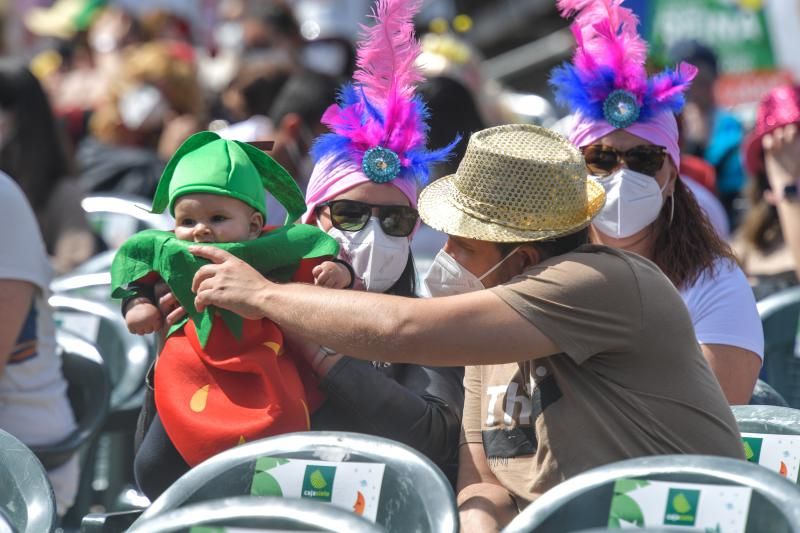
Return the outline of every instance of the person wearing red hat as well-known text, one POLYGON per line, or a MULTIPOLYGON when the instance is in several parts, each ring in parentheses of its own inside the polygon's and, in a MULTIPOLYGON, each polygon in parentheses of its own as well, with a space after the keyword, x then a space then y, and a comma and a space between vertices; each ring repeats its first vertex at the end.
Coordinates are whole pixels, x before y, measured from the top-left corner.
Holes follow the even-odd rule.
POLYGON ((750 176, 748 195, 751 206, 735 241, 736 251, 758 297, 763 297, 797 283, 800 276, 800 196, 797 189, 800 184, 800 136, 797 129, 800 124, 800 85, 783 85, 775 88, 765 95, 758 108, 755 126, 746 138, 743 147, 744 165, 750 176))

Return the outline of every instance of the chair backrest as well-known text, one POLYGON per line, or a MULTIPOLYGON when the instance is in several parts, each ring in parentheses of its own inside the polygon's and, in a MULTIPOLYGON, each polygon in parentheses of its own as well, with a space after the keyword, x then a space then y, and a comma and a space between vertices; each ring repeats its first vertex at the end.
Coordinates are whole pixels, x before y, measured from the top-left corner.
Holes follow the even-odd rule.
POLYGON ((311 497, 336 502, 338 490, 348 498, 345 504, 348 508, 368 514, 364 509, 376 510, 375 521, 390 532, 425 532, 448 533, 457 531, 458 521, 454 495, 451 486, 439 469, 428 459, 408 446, 386 439, 353 433, 333 432, 303 432, 276 436, 238 446, 211 458, 190 470, 165 491, 145 512, 139 520, 144 521, 170 510, 189 504, 227 497, 257 494, 289 497, 311 497), (285 465, 280 477, 277 469, 285 465), (375 475, 382 470, 382 479, 375 475))
POLYGON ((20 533, 47 533, 55 530, 56 523, 56 507, 53 491, 43 467, 32 451, 15 437, 0 429, 0 509, 9 523, 20 533))
POLYGON ((732 409, 743 438, 746 456, 749 461, 765 467, 792 481, 800 483, 800 410, 779 406, 751 405, 749 406, 733 406, 732 409))
POLYGON ((100 432, 108 413, 111 389, 110 379, 106 365, 96 348, 89 342, 69 332, 56 331, 56 339, 62 358, 62 372, 68 384, 68 393, 71 405, 77 421, 77 428, 69 435, 59 442, 46 446, 35 446, 31 447, 46 469, 52 469, 62 464, 100 432))
POLYGON ((112 387, 110 403, 112 411, 120 409, 143 388, 146 375, 154 355, 154 348, 151 341, 145 338, 131 334, 128 330, 118 308, 106 303, 55 294, 48 300, 54 312, 57 329, 75 334, 93 343, 97 348, 108 367, 112 387))
POLYGON ((136 524, 130 529, 128 533, 167 533, 188 532, 192 526, 204 526, 215 531, 226 527, 235 528, 256 528, 260 531, 269 530, 292 531, 323 531, 357 533, 382 533, 384 529, 347 510, 312 500, 293 500, 276 497, 252 497, 245 496, 210 501, 191 505, 162 514, 136 524))
POLYGON ((709 456, 685 455, 665 455, 631 459, 602 466, 569 479, 547 492, 531 504, 504 529, 502 533, 545 533, 556 532, 560 533, 607 526, 616 482, 625 479, 747 487, 752 489, 745 532, 750 533, 766 532, 787 533, 800 530, 800 487, 761 467, 741 460, 709 456))
POLYGON ((749 405, 759 405, 776 406, 789 407, 789 406, 785 399, 776 390, 763 380, 758 379, 754 388, 749 405))
POLYGON ((732 406, 732 410, 741 432, 789 435, 800 435, 800 410, 786 407, 763 405, 748 405, 746 406, 732 406))
POLYGON ((757 303, 758 311, 763 325, 765 344, 765 364, 761 377, 783 396, 791 407, 800 408, 800 355, 796 341, 798 333, 798 318, 800 314, 800 286, 790 288, 765 298, 757 303))
POLYGON ((110 249, 116 249, 129 237, 141 230, 152 229, 171 230, 174 226, 171 218, 167 213, 157 214, 150 212, 151 202, 144 198, 129 196, 90 196, 83 199, 81 203, 83 209, 90 224, 110 249))

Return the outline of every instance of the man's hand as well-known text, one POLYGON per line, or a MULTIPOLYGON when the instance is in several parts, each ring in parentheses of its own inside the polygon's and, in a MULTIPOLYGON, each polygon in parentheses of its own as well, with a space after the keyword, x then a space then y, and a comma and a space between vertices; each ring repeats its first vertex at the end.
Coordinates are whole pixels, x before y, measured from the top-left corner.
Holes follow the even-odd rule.
POLYGON ((212 305, 229 310, 247 319, 258 319, 264 317, 265 313, 261 307, 262 300, 261 296, 272 284, 248 264, 225 251, 209 246, 193 246, 188 249, 193 255, 210 260, 211 264, 202 266, 193 277, 192 291, 196 294, 195 306, 198 311, 202 311, 207 307, 212 305))
POLYGON ((159 280, 154 287, 154 294, 160 311, 165 317, 165 326, 170 327, 186 316, 186 311, 180 304, 165 282, 159 280))

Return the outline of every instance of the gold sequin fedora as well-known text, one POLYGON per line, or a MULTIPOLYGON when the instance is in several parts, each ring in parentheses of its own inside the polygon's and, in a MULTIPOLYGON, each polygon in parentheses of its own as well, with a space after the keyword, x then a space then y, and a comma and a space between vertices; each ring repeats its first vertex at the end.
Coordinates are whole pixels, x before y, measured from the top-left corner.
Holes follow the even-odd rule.
POLYGON ((589 177, 582 154, 566 139, 553 131, 533 125, 505 125, 476 132, 471 137, 465 154, 455 174, 441 178, 427 186, 421 193, 418 208, 422 220, 433 228, 454 236, 490 242, 526 242, 552 239, 573 233, 587 226, 605 204, 605 192, 601 185, 589 177))

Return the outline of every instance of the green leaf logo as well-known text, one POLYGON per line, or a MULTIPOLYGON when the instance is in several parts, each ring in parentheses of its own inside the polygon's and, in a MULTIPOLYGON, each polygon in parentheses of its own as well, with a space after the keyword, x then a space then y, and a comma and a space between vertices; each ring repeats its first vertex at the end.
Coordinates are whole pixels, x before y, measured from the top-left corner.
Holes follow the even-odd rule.
POLYGON ((682 514, 689 513, 692 509, 691 505, 684 494, 681 492, 674 497, 672 501, 673 507, 677 512, 682 514))
POLYGON ((743 441, 743 445, 746 458, 748 461, 752 459, 754 457, 754 453, 748 441, 743 441))
POLYGON ((327 486, 327 482, 322 474, 319 470, 315 470, 310 476, 310 482, 313 488, 317 490, 322 490, 327 486))

